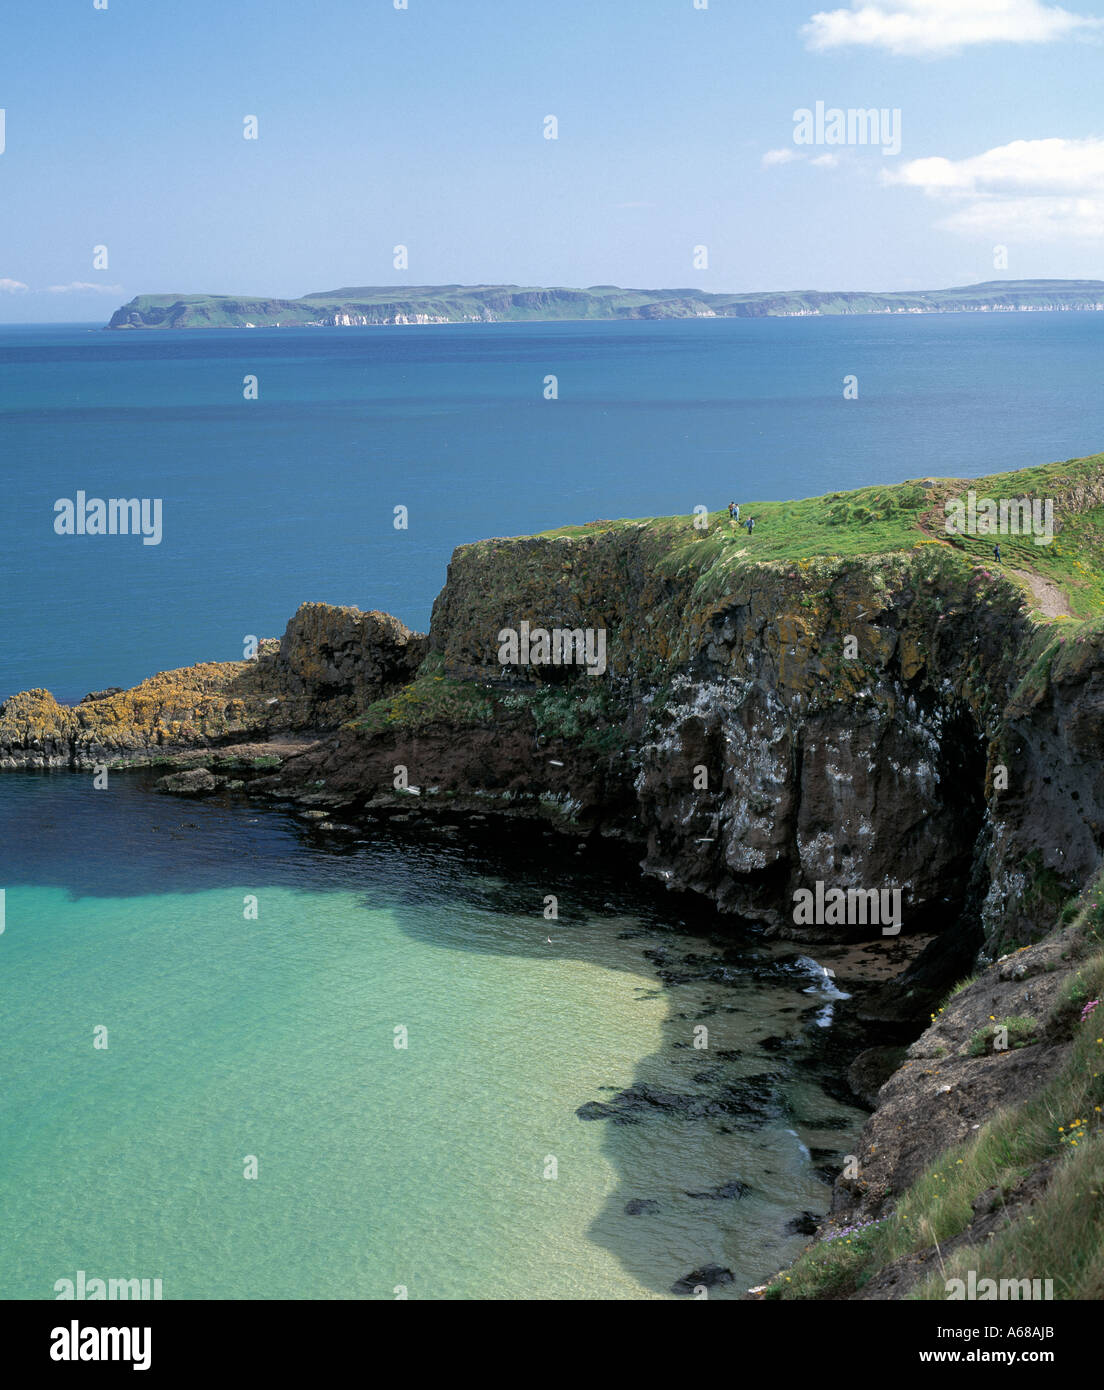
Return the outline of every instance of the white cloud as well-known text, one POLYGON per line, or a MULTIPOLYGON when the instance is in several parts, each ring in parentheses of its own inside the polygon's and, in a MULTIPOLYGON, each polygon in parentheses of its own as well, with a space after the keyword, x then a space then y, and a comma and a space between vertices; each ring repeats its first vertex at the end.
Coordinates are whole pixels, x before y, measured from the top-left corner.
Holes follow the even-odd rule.
POLYGON ((999 193, 1104 192, 1104 139, 1070 140, 1052 138, 1032 141, 1019 140, 960 161, 937 157, 909 161, 896 173, 887 173, 886 180, 921 187, 927 192, 999 193))
POLYGON ((1031 199, 980 201, 966 206, 941 221, 940 228, 972 237, 1008 241, 1039 242, 1104 241, 1104 199, 1080 198, 1035 198, 1031 199))
POLYGON ((969 235, 996 235, 1034 241, 1104 239, 1104 139, 1067 140, 1055 138, 1030 141, 1020 140, 962 160, 933 157, 909 161, 899 171, 883 173, 883 182, 920 189, 928 196, 950 205, 949 213, 938 226, 969 235))
POLYGON ((56 294, 73 293, 96 293, 116 295, 123 293, 123 287, 119 285, 105 285, 100 283, 78 282, 72 282, 62 285, 50 285, 47 292, 56 294))
POLYGON ((0 293, 17 293, 29 290, 28 286, 22 282, 8 278, 0 278, 0 293))
POLYGON ((813 167, 828 168, 834 168, 840 165, 841 159, 839 155, 834 153, 825 153, 810 159, 808 154, 804 151, 788 148, 780 148, 767 151, 762 157, 762 167, 767 168, 788 164, 793 162, 809 160, 813 167))
POLYGON ((803 154, 792 148, 783 147, 766 151, 762 157, 762 167, 767 168, 792 162, 804 158, 803 154))
POLYGON ((1081 15, 1039 0, 852 0, 850 7, 815 13, 801 31, 808 48, 821 51, 850 46, 878 47, 899 55, 950 54, 970 45, 1002 42, 1024 44, 1050 42, 1065 38, 1089 37, 1104 30, 1104 19, 1081 15))

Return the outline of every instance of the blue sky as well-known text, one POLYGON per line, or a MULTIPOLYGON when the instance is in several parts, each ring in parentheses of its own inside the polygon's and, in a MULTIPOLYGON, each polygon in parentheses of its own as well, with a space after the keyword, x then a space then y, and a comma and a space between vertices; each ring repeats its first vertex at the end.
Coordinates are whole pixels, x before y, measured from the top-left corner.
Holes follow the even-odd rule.
POLYGON ((8 8, 0 66, 5 151, 0 156, 0 321, 99 321, 136 292, 205 292, 287 296, 357 284, 485 283, 688 286, 711 290, 931 288, 997 278, 1104 276, 1104 4, 1071 0, 1064 10, 1036 0, 865 0, 818 7, 812 0, 707 0, 524 0, 368 0, 201 0, 157 5, 131 0, 57 0, 8 8), (794 111, 825 107, 899 110, 902 148, 794 145, 794 111), (392 249, 409 246, 409 271, 394 270, 392 249), (243 119, 257 116, 259 139, 243 139, 243 119), (559 139, 544 139, 545 116, 557 116, 559 139), (107 268, 93 269, 93 247, 107 246, 107 268), (994 246, 1007 246, 1007 271, 994 268, 994 246), (709 267, 694 267, 694 247, 705 245, 709 267))

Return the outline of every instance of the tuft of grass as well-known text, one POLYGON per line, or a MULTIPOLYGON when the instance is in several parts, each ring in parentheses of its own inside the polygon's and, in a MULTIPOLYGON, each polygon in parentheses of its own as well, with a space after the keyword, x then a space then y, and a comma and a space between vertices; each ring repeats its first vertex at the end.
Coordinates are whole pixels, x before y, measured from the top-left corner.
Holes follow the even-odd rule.
POLYGON ((1073 1127, 1087 1129, 1084 1140, 1070 1140, 1072 1147, 1031 1210, 996 1234, 991 1241, 954 1252, 938 1275, 933 1275, 909 1295, 912 1300, 941 1300, 947 1297, 946 1280, 954 1278, 964 1279, 972 1269, 978 1279, 1052 1280, 1055 1299, 1097 1301, 1104 1298, 1104 1138, 1098 1124, 1090 1130, 1087 1121, 1073 1127))
POLYGON ((969 1047, 969 1056, 976 1057, 995 1052, 997 1040, 1006 1039, 1006 1046, 1001 1046, 1000 1051, 1017 1049, 1029 1045, 1037 1040, 1038 1025, 1035 1020, 1022 1016, 1012 1016, 995 1020, 973 1034, 969 1047))
POLYGON ((1078 955, 1090 955, 1104 949, 1104 873, 1090 885, 1080 897, 1073 920, 1074 949, 1078 955))
POLYGON ((598 684, 581 679, 560 685, 551 685, 535 691, 516 692, 505 696, 502 702, 506 708, 528 709, 532 715, 538 736, 543 740, 578 741, 583 748, 594 753, 607 754, 619 751, 628 741, 625 725, 625 712, 604 683, 598 684))
POLYGON ((873 1257, 880 1246, 881 1225, 873 1223, 868 1227, 846 1232, 820 1242, 766 1287, 763 1296, 768 1299, 822 1299, 841 1298, 861 1287, 869 1279, 873 1257))
POLYGON ((942 1013, 951 1000, 970 986, 980 977, 976 974, 972 974, 955 983, 945 996, 935 1012, 929 1016, 934 1023, 938 1013, 942 1013))
POLYGON ((1087 1004, 1092 1001, 1104 998, 1104 952, 1087 959, 1065 983, 1060 990, 1048 1020, 1048 1027, 1059 1036, 1068 1036, 1073 1033, 1087 1004))
POLYGON ((387 731, 413 733, 420 732, 435 724, 446 723, 453 727, 472 726, 488 722, 494 715, 495 698, 479 684, 434 674, 422 674, 423 666, 416 679, 393 696, 374 702, 347 726, 369 736, 387 731))
MULTIPOLYGON (((1095 1012, 1076 1028, 1065 1064, 1051 1081, 1025 1102, 999 1110, 971 1139, 947 1151, 898 1199, 894 1212, 841 1252, 834 1241, 815 1243, 773 1281, 764 1296, 775 1298, 839 1298, 856 1291, 890 1262, 944 1245, 967 1230, 974 1217, 977 1198, 990 1193, 992 1202, 1001 1203, 1023 1177, 1048 1160, 1059 1164, 1041 1199, 997 1238, 980 1247, 969 1246, 956 1257, 956 1268, 985 1268, 989 1277, 1023 1278, 1031 1271, 1054 1278, 1058 1297, 1099 1297, 1082 1290, 1100 1287, 1102 1239, 1095 1216, 1084 1231, 1074 1229, 1076 1211, 1104 1210, 1099 1154, 1104 1145, 1101 1130, 1104 1109, 1104 1019, 1095 1012), (1049 1242, 1041 1255, 1032 1243, 1051 1203, 1054 1221, 1068 1245, 1068 1257, 1059 1241, 1049 1242)), ((942 1278, 913 1293, 912 1297, 945 1297, 942 1278)), ((1104 972, 1104 951, 1092 961, 1092 969, 1104 972)))

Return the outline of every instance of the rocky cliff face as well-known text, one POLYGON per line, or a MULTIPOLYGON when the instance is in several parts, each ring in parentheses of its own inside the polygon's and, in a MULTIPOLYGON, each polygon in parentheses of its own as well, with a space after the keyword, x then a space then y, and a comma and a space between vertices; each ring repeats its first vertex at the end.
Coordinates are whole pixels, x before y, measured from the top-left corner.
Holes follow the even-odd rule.
MULTIPOLYGON (((822 883, 847 889, 901 889, 906 927, 948 926, 966 910, 978 915, 991 953, 1048 928, 1055 903, 1079 888, 1099 862, 1104 824, 1104 777, 1099 756, 1104 731, 1099 636, 1043 632, 1030 620, 1020 590, 941 545, 920 545, 907 554, 744 567, 716 585, 708 567, 664 563, 662 541, 642 525, 577 537, 484 543, 458 551, 434 613, 430 640, 448 672, 469 679, 501 679, 496 634, 519 624, 607 629, 610 686, 619 698, 635 750, 631 767, 646 872, 675 887, 709 895, 722 907, 792 931, 784 910, 795 889, 822 883)), ((591 678, 574 670, 567 678, 581 694, 591 678)), ((548 775, 534 763, 535 785, 548 775)))
POLYGON ((305 603, 291 620, 282 639, 263 642, 254 661, 203 664, 157 675, 128 691, 97 692, 74 707, 61 706, 47 690, 18 693, 0 706, 0 767, 80 767, 135 764, 189 750, 334 728, 366 705, 409 682, 424 657, 428 640, 387 614, 305 603))
POLYGON ((40 690, 16 696, 0 708, 0 762, 6 766, 80 766, 296 733, 324 736, 268 780, 272 795, 325 787, 349 814, 539 817, 570 831, 638 838, 644 873, 786 933, 812 938, 878 934, 869 924, 794 923, 791 903, 799 889, 899 890, 903 930, 940 929, 993 956, 1048 929, 1056 903, 1078 890, 1100 861, 1104 822, 1104 670, 1098 633, 1036 626, 1018 588, 938 543, 877 557, 721 566, 705 536, 673 523, 596 524, 575 534, 478 543, 456 551, 426 640, 385 614, 307 604, 256 661, 192 667, 65 710, 40 690), (607 669, 596 677, 577 665, 502 665, 499 633, 525 625, 604 633, 607 669), (419 791, 418 807, 393 784, 400 766, 419 791))

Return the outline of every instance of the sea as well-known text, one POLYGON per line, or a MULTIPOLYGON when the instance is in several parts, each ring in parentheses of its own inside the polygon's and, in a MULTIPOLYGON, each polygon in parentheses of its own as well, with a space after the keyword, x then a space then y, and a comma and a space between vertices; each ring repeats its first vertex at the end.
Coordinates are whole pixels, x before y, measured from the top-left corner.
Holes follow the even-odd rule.
POLYGON ((0 696, 43 686, 64 700, 201 660, 241 659, 246 636, 279 636, 299 604, 312 600, 382 609, 424 631, 455 546, 488 537, 519 535, 600 518, 644 517, 788 498, 937 474, 965 478, 1104 450, 1104 312, 984 314, 251 330, 107 331, 98 327, 0 327, 0 424, 3 512, 0 579, 5 629, 0 654, 0 696), (134 537, 58 536, 54 504, 84 496, 161 500, 162 536, 157 546, 134 537))
MULTIPOLYGON (((800 1251, 864 1120, 839 1083, 840 991, 815 959, 638 884, 634 867, 572 840, 486 844, 457 835, 330 834, 288 808, 165 799, 144 773, 116 774, 99 790, 88 775, 0 773, 0 1172, 0 1297, 51 1298, 67 1278, 161 1279, 164 1298, 671 1299, 694 1271, 724 1269, 708 1296, 738 1298, 800 1251)), ((115 333, 90 325, 0 327, 0 420, 2 493, 0 697, 42 686, 64 701, 200 660, 239 659, 248 636, 278 636, 301 601, 383 608, 423 631, 455 545, 602 518, 670 514, 934 475, 976 476, 1104 449, 1104 314, 1018 314, 115 333), (161 537, 57 535, 56 504, 80 494, 158 502, 161 537)))

